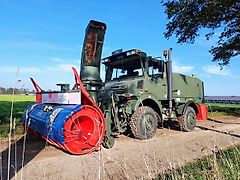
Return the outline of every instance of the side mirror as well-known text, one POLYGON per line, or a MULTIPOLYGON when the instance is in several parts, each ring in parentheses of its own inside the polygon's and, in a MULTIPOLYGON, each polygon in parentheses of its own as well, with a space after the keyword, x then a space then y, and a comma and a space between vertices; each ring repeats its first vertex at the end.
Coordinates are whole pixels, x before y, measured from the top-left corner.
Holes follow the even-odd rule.
POLYGON ((160 60, 158 66, 158 71, 159 73, 163 73, 164 71, 164 61, 162 60, 160 60))

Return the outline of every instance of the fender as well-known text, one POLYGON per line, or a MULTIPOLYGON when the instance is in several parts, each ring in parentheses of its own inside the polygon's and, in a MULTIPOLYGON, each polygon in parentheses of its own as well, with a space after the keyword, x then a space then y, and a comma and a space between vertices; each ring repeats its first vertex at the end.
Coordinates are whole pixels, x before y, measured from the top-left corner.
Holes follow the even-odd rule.
POLYGON ((185 113, 188 106, 192 107, 195 111, 197 115, 198 114, 198 110, 197 106, 194 101, 191 100, 189 101, 184 104, 179 105, 177 109, 177 113, 180 115, 181 115, 185 113))
POLYGON ((155 111, 159 113, 159 115, 161 115, 162 109, 162 107, 158 100, 156 96, 150 93, 146 93, 148 94, 142 94, 134 104, 133 110, 135 111, 138 107, 143 105, 145 100, 152 101, 153 103, 154 106, 155 104, 155 108, 153 108, 155 111))

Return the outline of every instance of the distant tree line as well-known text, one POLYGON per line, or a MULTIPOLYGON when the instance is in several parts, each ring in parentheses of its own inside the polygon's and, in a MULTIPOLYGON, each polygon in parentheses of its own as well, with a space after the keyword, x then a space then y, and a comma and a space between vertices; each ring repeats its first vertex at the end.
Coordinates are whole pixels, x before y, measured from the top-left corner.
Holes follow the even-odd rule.
POLYGON ((0 87, 0 94, 13 94, 13 92, 14 90, 14 94, 35 94, 35 91, 34 90, 30 90, 26 88, 8 88, 0 87))

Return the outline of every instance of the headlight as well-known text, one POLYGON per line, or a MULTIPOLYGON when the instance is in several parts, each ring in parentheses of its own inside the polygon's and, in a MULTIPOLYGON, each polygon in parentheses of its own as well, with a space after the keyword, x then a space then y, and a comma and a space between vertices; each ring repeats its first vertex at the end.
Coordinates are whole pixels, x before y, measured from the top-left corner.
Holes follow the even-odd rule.
POLYGON ((137 50, 136 49, 126 52, 127 57, 128 56, 142 52, 140 51, 142 50, 137 50))
POLYGON ((128 57, 129 56, 135 54, 137 52, 134 50, 130 50, 132 51, 129 51, 126 53, 128 57))
POLYGON ((102 63, 106 63, 111 61, 110 60, 109 58, 104 58, 103 60, 102 58, 102 63))

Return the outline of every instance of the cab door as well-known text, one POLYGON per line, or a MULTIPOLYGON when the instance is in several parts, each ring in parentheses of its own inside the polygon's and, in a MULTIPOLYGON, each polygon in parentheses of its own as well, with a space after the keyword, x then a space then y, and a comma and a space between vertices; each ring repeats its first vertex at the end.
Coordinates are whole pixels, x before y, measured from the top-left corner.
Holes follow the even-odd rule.
POLYGON ((165 64, 163 60, 159 60, 159 61, 154 62, 154 64, 150 65, 148 69, 148 77, 149 87, 149 91, 153 94, 159 99, 157 100, 166 100, 167 98, 167 89, 166 74, 165 72, 166 68, 165 64))

